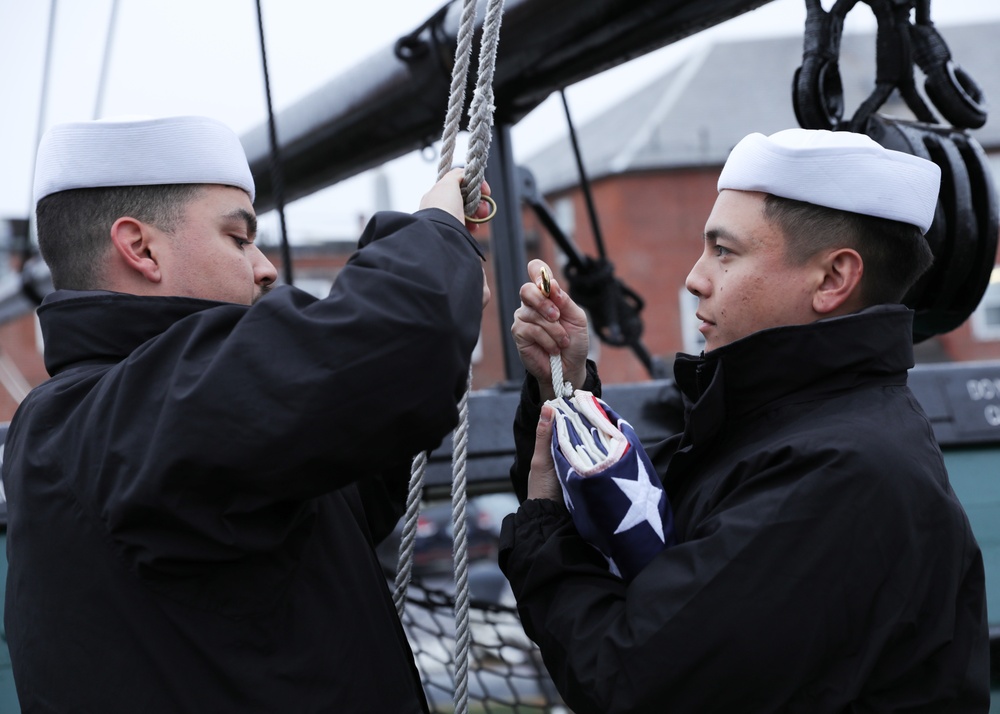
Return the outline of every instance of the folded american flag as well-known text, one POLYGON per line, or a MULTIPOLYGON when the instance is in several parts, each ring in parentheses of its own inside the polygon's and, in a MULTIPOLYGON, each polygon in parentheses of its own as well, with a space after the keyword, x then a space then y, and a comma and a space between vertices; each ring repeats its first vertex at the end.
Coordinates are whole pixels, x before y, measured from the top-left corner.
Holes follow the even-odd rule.
POLYGON ((564 498, 579 534, 608 558, 610 570, 628 581, 634 578, 655 555, 675 542, 672 513, 660 481, 633 428, 603 401, 585 390, 576 390, 571 398, 561 397, 547 402, 556 412, 551 449, 564 498))

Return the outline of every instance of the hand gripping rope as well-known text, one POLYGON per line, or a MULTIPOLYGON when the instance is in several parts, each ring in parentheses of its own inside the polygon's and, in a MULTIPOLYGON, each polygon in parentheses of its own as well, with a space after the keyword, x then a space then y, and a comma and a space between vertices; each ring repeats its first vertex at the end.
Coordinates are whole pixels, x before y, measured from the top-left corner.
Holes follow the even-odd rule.
MULTIPOLYGON (((568 381, 564 381, 563 368, 561 355, 550 355, 550 367, 553 390, 556 398, 563 397, 569 398, 573 395, 574 391, 573 385, 568 381)), ((550 277, 546 268, 542 268, 541 275, 541 282, 539 287, 542 293, 548 298, 550 294, 550 277)))
MULTIPOLYGON (((491 219, 497 205, 488 197, 483 197, 480 190, 492 136, 494 106, 492 84, 504 0, 489 0, 483 25, 477 82, 470 108, 469 141, 464 182, 462 189, 467 220, 481 222, 491 219), (484 199, 492 205, 491 215, 484 219, 470 218, 484 199)), ((454 532, 456 646, 454 656, 455 714, 465 714, 468 710, 468 675, 470 644, 466 498, 466 465, 468 438, 468 395, 471 390, 472 374, 470 365, 467 389, 459 404, 459 423, 453 434, 453 457, 452 504, 454 532)), ((439 181, 452 167, 461 111, 464 103, 476 10, 476 0, 463 0, 449 102, 442 139, 442 151, 438 171, 439 181)), ((411 578, 414 546, 420 499, 428 455, 424 451, 413 460, 393 598, 399 616, 403 616, 407 588, 411 578)))
MULTIPOLYGON (((589 391, 577 389, 564 378, 561 354, 550 355, 550 368, 554 397, 544 403, 554 410, 550 450, 561 491, 577 532, 606 558, 611 572, 627 581, 635 577, 663 550, 676 542, 670 505, 654 468, 632 426, 606 403, 589 391)), ((538 287, 547 298, 550 294, 550 277, 546 268, 542 268, 538 287)))

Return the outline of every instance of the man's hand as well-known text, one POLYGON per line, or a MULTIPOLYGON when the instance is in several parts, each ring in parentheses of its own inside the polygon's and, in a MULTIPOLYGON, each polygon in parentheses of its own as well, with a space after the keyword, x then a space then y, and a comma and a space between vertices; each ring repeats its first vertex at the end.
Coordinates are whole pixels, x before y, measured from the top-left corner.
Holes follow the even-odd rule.
POLYGON ((535 450, 531 462, 527 488, 527 499, 538 499, 543 498, 562 502, 562 494, 551 452, 551 446, 553 426, 555 411, 551 406, 543 405, 541 410, 540 419, 536 428, 535 450))
MULTIPOLYGON (((467 221, 464 212, 464 201, 461 191, 461 187, 464 176, 464 168, 455 168, 450 171, 435 184, 421 199, 419 209, 438 208, 446 211, 465 224, 470 233, 474 233, 478 228, 479 224, 467 221)), ((492 297, 484 269, 483 274, 483 282, 482 305, 484 310, 492 297)), ((475 217, 484 219, 489 213, 490 207, 487 202, 481 201, 477 207, 475 217)), ((483 181, 480 187, 482 196, 491 196, 491 190, 487 182, 483 181)))
MULTIPOLYGON (((473 233, 477 230, 478 224, 467 221, 464 211, 464 201, 461 191, 461 187, 464 176, 464 168, 455 168, 450 171, 435 184, 421 199, 419 209, 439 208, 448 212, 458 220, 464 222, 468 230, 473 233)), ((482 200, 477 207, 474 217, 485 218, 490 213, 490 205, 482 200)), ((482 196, 491 196, 491 190, 487 182, 483 181, 480 187, 482 196)))
POLYGON ((586 313, 572 300, 555 279, 549 279, 550 294, 547 298, 541 288, 543 267, 552 277, 552 270, 542 260, 531 260, 528 265, 529 281, 520 288, 521 307, 515 311, 511 332, 521 360, 526 370, 539 381, 541 399, 546 400, 554 397, 551 379, 550 355, 560 354, 563 361, 564 377, 577 388, 581 387, 586 377, 586 361, 589 345, 589 337, 586 313))

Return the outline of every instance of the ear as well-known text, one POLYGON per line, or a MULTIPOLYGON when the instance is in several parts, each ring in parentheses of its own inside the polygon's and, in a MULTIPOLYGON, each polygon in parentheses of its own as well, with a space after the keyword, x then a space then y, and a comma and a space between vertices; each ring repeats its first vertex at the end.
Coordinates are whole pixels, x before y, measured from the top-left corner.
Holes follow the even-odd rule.
POLYGON ((156 236, 151 226, 131 217, 120 217, 111 227, 111 237, 115 252, 129 275, 155 283, 160 282, 162 278, 160 266, 156 257, 156 236))
POLYGON ((813 294, 813 309, 821 315, 830 316, 852 312, 862 307, 861 294, 861 281, 863 274, 863 259, 854 249, 842 248, 827 253, 821 263, 822 274, 820 284, 813 294))

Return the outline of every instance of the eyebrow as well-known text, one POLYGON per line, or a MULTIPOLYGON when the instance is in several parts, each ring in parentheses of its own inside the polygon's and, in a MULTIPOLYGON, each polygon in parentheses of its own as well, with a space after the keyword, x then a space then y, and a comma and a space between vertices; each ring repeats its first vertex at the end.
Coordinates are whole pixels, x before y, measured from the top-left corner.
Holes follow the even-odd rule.
POLYGON ((257 232, 257 218, 252 212, 239 208, 223 216, 223 219, 229 221, 241 221, 245 224, 247 231, 249 240, 253 241, 257 232))
POLYGON ((740 242, 739 238, 730 232, 723 228, 714 228, 704 232, 704 239, 713 241, 717 241, 720 237, 726 239, 733 241, 740 242))

